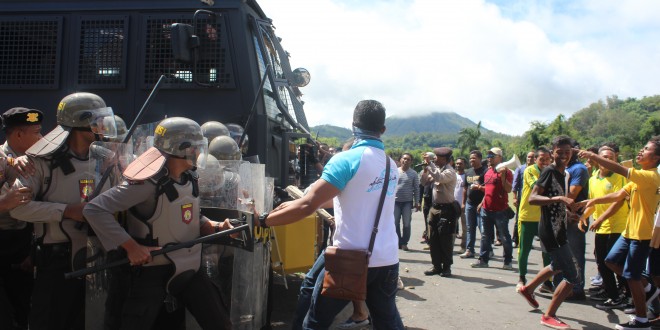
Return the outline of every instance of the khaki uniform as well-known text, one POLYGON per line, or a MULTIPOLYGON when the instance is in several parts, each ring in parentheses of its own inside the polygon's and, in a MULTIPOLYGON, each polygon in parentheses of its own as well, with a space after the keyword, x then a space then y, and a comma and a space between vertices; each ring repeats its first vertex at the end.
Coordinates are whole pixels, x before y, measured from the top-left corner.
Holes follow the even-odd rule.
POLYGON ((30 319, 30 329, 70 328, 84 329, 84 310, 85 292, 83 279, 75 279, 65 280, 63 274, 72 270, 85 267, 87 240, 87 227, 78 225, 76 220, 62 218, 67 204, 83 203, 95 189, 95 160, 80 159, 69 153, 56 158, 31 157, 37 172, 28 178, 21 177, 14 182, 14 188, 31 187, 35 200, 9 211, 13 218, 34 224, 34 231, 37 242, 37 251, 34 265, 37 267, 30 319))
MULTIPOLYGON (((110 190, 96 198, 84 208, 84 214, 94 229, 106 250, 114 250, 131 237, 144 246, 160 246, 192 240, 200 236, 200 228, 208 219, 200 215, 200 207, 195 174, 191 172, 184 173, 182 182, 176 182, 165 176, 165 170, 148 180, 126 182, 110 190), (129 209, 126 231, 114 220, 113 213, 129 209)), ((231 328, 226 304, 221 300, 219 289, 205 276, 199 272, 201 260, 201 245, 194 246, 156 257, 150 263, 134 268, 131 276, 129 292, 122 311, 121 329, 150 329, 156 324, 163 324, 165 318, 169 324, 168 328, 182 328, 183 307, 177 309, 177 305, 183 305, 193 314, 200 325, 205 329, 231 328)))
POLYGON ((431 257, 434 268, 437 272, 450 273, 450 268, 453 262, 452 253, 456 224, 456 220, 460 213, 456 209, 454 194, 454 190, 456 183, 456 173, 452 166, 448 164, 439 169, 435 164, 430 164, 427 168, 427 175, 422 175, 421 184, 432 183, 433 191, 432 189, 433 204, 428 216, 428 233, 431 257))

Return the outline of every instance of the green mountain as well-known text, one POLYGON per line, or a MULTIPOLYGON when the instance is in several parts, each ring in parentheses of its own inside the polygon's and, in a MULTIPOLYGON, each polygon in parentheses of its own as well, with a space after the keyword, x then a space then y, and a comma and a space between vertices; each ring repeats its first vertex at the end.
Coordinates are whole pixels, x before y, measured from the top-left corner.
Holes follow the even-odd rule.
MULTIPOLYGON (((477 124, 469 119, 452 112, 435 112, 427 115, 408 117, 400 117, 394 116, 386 118, 387 137, 400 136, 404 136, 413 133, 432 133, 446 135, 452 135, 456 134, 462 129, 468 127, 474 128, 477 124)), ((312 126, 310 130, 315 137, 318 131, 318 136, 324 138, 336 138, 340 141, 344 141, 352 136, 350 129, 329 125, 312 126)), ((484 134, 492 133, 489 129, 481 128, 484 134)))
MULTIPOLYGON (((387 135, 392 136, 400 136, 407 135, 411 133, 425 133, 456 134, 462 129, 468 127, 474 128, 477 124, 469 119, 452 112, 436 112, 426 115, 415 116, 402 118, 402 117, 393 116, 386 119, 387 135)), ((490 132, 488 129, 483 129, 483 133, 490 132)))
POLYGON ((323 124, 325 125, 321 125, 310 127, 310 133, 312 133, 312 137, 316 139, 318 135, 318 138, 335 138, 339 141, 345 141, 352 137, 352 131, 349 129, 331 125, 323 124))

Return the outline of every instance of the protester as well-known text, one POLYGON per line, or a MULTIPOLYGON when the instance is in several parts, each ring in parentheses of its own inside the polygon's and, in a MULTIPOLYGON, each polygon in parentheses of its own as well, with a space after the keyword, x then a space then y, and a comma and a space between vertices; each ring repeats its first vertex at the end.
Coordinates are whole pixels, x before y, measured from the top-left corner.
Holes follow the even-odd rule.
MULTIPOLYGON (((599 204, 594 207, 593 216, 594 221, 589 227, 585 221, 580 224, 582 230, 588 229, 596 232, 594 242, 594 252, 599 273, 601 277, 604 290, 601 294, 595 294, 589 297, 593 300, 605 300, 595 306, 604 310, 623 307, 626 305, 624 299, 620 296, 614 272, 605 264, 605 258, 618 239, 625 228, 629 209, 627 201, 623 199, 610 204, 599 204)), ((598 198, 623 189, 627 182, 625 177, 596 164, 597 168, 589 181, 589 199, 598 198)), ((598 150, 599 155, 604 158, 616 162, 616 156, 614 150, 606 145, 598 150)), ((591 212, 585 212, 584 218, 591 212)))
POLYGON ((571 138, 563 136, 554 137, 552 145, 554 162, 543 169, 528 199, 530 204, 541 206, 541 217, 538 228, 543 250, 550 254, 552 260, 551 264, 541 269, 533 279, 526 285, 521 286, 518 291, 533 308, 538 308, 539 304, 534 297, 534 289, 555 275, 562 273, 563 279, 556 288, 549 306, 541 317, 541 324, 557 329, 570 329, 570 327, 556 316, 556 312, 561 304, 572 291, 574 285, 579 282, 577 267, 566 237, 568 217, 568 211, 567 206, 572 204, 572 200, 566 196, 565 179, 565 168, 571 157, 571 138))
MULTIPOLYGON (((366 302, 371 316, 374 328, 383 329, 404 329, 395 302, 395 295, 399 268, 397 240, 393 217, 395 184, 398 180, 398 171, 394 168, 395 163, 386 156, 380 136, 385 132, 385 109, 379 101, 366 100, 358 102, 353 115, 353 133, 356 139, 352 149, 338 154, 330 160, 324 169, 323 174, 306 195, 299 199, 283 203, 270 214, 260 219, 261 226, 276 226, 296 222, 315 211, 319 206, 333 198, 336 212, 336 230, 333 242, 334 246, 344 249, 357 249, 366 250, 369 246, 370 236, 373 230, 373 219, 376 215, 384 180, 389 180, 388 193, 384 204, 372 253, 369 259, 366 302), (384 173, 386 160, 393 166, 389 173, 384 173)), ((298 306, 309 306, 303 325, 305 329, 328 328, 332 323, 335 317, 349 301, 331 298, 320 294, 319 290, 308 290, 300 293, 298 306)), ((325 272, 322 266, 319 274, 308 273, 310 280, 318 286, 323 281, 325 272)), ((321 254, 312 269, 318 268, 326 262, 321 254)))
MULTIPOLYGON (((575 285, 573 289, 573 293, 566 300, 582 300, 586 299, 584 288, 585 281, 586 249, 586 240, 585 233, 578 229, 578 224, 582 211, 579 210, 575 212, 569 211, 569 219, 567 232, 569 245, 578 263, 578 273, 580 277, 580 282, 575 285)), ((568 165, 566 170, 568 173, 569 184, 567 196, 577 202, 587 200, 590 174, 587 168, 583 163, 579 161, 576 153, 574 153, 571 160, 568 165)), ((575 140, 572 140, 573 149, 580 145, 575 140)), ((562 279, 560 275, 555 281, 562 279)))
POLYGON ((466 173, 466 180, 465 184, 466 188, 464 195, 467 231, 466 250, 459 258, 474 258, 475 254, 476 228, 479 228, 481 232, 481 217, 477 208, 482 202, 484 195, 483 188, 484 178, 487 168, 482 163, 482 153, 478 150, 474 150, 470 152, 469 161, 471 167, 466 173))
MULTIPOLYGON (((528 258, 531 251, 534 237, 538 235, 539 231, 539 223, 541 216, 541 207, 529 204, 529 197, 537 181, 542 170, 550 164, 551 152, 544 147, 539 147, 534 154, 534 163, 526 167, 522 175, 521 184, 522 188, 519 200, 518 225, 519 239, 518 262, 519 280, 517 286, 519 288, 526 284, 526 278, 528 262, 528 258)), ((548 293, 552 293, 554 289, 551 281, 546 281, 541 287, 541 292, 548 293)), ((550 264, 550 257, 547 253, 542 252, 543 263, 544 267, 550 264)))
POLYGON ((514 171, 512 187, 513 196, 514 196, 513 204, 516 209, 516 215, 514 219, 514 227, 512 235, 512 240, 513 248, 518 247, 519 241, 519 232, 518 228, 519 224, 519 217, 520 201, 522 192, 523 182, 523 176, 524 172, 528 166, 532 166, 535 161, 536 153, 533 151, 531 151, 526 154, 526 162, 519 167, 514 171))
MULTIPOLYGON (((457 179, 454 191, 454 197, 455 199, 461 207, 460 214, 461 239, 460 250, 459 254, 465 253, 466 249, 467 229, 465 213, 465 206, 466 184, 465 186, 466 180, 465 166, 467 162, 463 157, 458 157, 455 162, 455 168, 457 179)), ((458 224, 457 227, 457 234, 458 232, 458 224)))
POLYGON ((408 244, 411 234, 411 224, 413 207, 415 211, 419 211, 420 205, 419 187, 420 183, 419 178, 415 170, 411 168, 413 158, 410 153, 404 153, 399 160, 401 165, 398 169, 399 174, 395 192, 395 196, 394 217, 396 232, 399 239, 399 248, 408 252, 408 244), (400 220, 403 220, 403 232, 401 232, 400 220))
POLYGON ((512 246, 511 237, 508 227, 509 217, 505 214, 508 207, 508 195, 511 191, 512 175, 511 171, 504 165, 499 170, 496 166, 502 162, 502 149, 495 147, 489 150, 487 158, 489 163, 489 168, 486 172, 484 178, 485 181, 483 186, 484 194, 480 212, 483 230, 481 240, 481 248, 479 261, 470 265, 474 268, 484 268, 489 266, 489 261, 492 248, 492 240, 494 236, 494 226, 499 229, 503 241, 504 259, 502 268, 506 270, 512 270, 512 246))
POLYGON ((584 206, 585 210, 598 204, 616 202, 623 199, 629 199, 630 207, 625 229, 606 257, 605 262, 615 273, 625 278, 630 289, 635 309, 635 316, 628 322, 617 324, 616 329, 648 329, 650 325, 647 316, 647 304, 657 299, 660 291, 655 285, 642 277, 650 251, 650 243, 654 227, 653 220, 656 207, 660 198, 657 191, 660 184, 660 175, 657 170, 660 160, 660 136, 653 136, 637 154, 636 161, 643 169, 628 168, 591 152, 584 150, 579 150, 579 157, 588 159, 613 172, 626 177, 629 181, 623 188, 616 192, 578 204, 577 207, 584 206))

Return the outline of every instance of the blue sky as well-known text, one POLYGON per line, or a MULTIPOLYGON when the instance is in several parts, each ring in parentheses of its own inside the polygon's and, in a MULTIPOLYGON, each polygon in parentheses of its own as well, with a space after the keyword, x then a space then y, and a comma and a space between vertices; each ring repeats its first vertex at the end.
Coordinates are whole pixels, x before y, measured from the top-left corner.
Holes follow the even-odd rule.
POLYGON ((312 77, 310 84, 302 89, 309 125, 328 124, 349 127, 354 106, 360 99, 373 98, 385 103, 389 116, 414 116, 436 111, 453 111, 498 132, 518 135, 527 130, 531 120, 550 121, 560 113, 568 116, 591 103, 612 95, 637 98, 659 94, 660 59, 660 0, 578 0, 574 1, 502 0, 383 0, 379 1, 327 0, 259 0, 260 4, 273 23, 285 49, 290 53, 292 67, 307 67, 312 77))

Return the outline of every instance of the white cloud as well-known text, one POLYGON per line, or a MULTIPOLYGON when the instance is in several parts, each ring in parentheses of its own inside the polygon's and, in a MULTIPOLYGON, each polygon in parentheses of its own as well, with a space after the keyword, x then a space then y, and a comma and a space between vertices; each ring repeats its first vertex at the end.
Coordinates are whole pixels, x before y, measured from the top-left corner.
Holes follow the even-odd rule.
POLYGON ((311 83, 303 89, 306 112, 310 125, 327 124, 349 127, 353 106, 361 99, 372 98, 384 103, 390 116, 418 115, 432 111, 452 111, 476 121, 482 120, 485 127, 508 134, 520 134, 528 129, 530 120, 550 121, 560 113, 567 115, 611 94, 624 98, 658 94, 656 81, 660 71, 655 62, 660 54, 660 21, 652 14, 660 11, 660 2, 636 0, 631 1, 595 0, 557 2, 517 0, 489 3, 479 0, 393 0, 387 1, 263 0, 259 3, 275 25, 284 47, 291 53, 292 67, 306 67, 312 75, 311 83))

